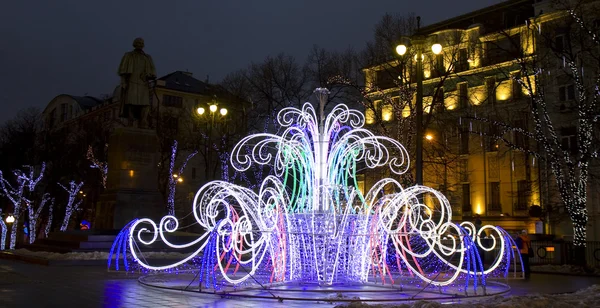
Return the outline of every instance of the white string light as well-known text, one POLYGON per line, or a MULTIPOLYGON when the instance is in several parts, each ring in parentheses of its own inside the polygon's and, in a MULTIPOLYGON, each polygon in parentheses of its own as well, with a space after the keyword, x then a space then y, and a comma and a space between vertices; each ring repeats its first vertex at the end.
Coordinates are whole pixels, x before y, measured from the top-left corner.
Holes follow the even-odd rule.
POLYGON ((77 183, 74 181, 69 181, 69 188, 65 187, 60 183, 57 184, 64 189, 69 195, 67 203, 65 206, 65 215, 61 226, 60 231, 66 231, 68 227, 72 213, 73 211, 77 210, 84 200, 80 197, 77 201, 77 194, 80 193, 81 195, 81 188, 84 184, 83 181, 77 183))

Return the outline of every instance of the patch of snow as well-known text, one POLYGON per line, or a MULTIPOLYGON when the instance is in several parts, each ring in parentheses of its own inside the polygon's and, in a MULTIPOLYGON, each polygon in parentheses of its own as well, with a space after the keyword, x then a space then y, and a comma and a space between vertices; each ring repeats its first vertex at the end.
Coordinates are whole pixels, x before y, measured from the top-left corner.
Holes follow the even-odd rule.
MULTIPOLYGON (((51 260, 108 260, 109 252, 74 252, 62 253, 38 251, 32 251, 25 249, 17 249, 12 251, 15 255, 28 256, 51 260)), ((146 252, 142 255, 147 259, 183 259, 189 255, 175 252, 146 252)), ((116 254, 114 253, 112 259, 116 258, 116 254)), ((122 258, 122 253, 120 257, 122 258)))
POLYGON ((594 285, 576 292, 567 294, 537 294, 526 296, 497 296, 490 298, 476 300, 460 303, 443 303, 431 301, 419 301, 414 303, 383 305, 370 305, 363 303, 354 303, 346 305, 340 305, 335 307, 343 307, 360 308, 365 307, 398 308, 428 308, 459 307, 463 308, 472 307, 514 308, 549 307, 597 307, 600 302, 600 285, 594 285))

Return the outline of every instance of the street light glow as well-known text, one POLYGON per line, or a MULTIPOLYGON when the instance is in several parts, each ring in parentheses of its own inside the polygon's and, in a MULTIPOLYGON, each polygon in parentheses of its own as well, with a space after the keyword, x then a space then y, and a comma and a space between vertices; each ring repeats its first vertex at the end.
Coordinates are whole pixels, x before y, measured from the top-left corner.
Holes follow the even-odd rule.
POLYGON ((13 215, 8 215, 6 219, 6 223, 10 224, 14 223, 15 219, 13 215))
POLYGON ((173 178, 178 178, 178 174, 173 174, 173 176, 172 174, 173 178))
POLYGON ((427 134, 425 138, 430 141, 433 140, 433 136, 431 134, 427 134))
POLYGON ((203 115, 205 112, 205 108, 201 107, 198 107, 197 110, 196 110, 199 115, 203 115))
POLYGON ((442 52, 442 48, 441 44, 437 43, 435 44, 433 44, 431 48, 433 53, 436 54, 436 55, 441 53, 442 52))
POLYGON ((183 183, 183 178, 179 177, 177 180, 177 182, 181 183, 182 181, 183 183))
POLYGON ((228 110, 225 108, 221 108, 220 110, 220 114, 223 116, 225 116, 227 114, 228 110))
POLYGON ((209 109, 211 113, 213 113, 217 111, 217 105, 215 104, 211 105, 210 105, 209 109))
POLYGON ((396 51, 399 55, 403 56, 406 52, 407 51, 407 47, 405 45, 401 44, 396 47, 396 51))

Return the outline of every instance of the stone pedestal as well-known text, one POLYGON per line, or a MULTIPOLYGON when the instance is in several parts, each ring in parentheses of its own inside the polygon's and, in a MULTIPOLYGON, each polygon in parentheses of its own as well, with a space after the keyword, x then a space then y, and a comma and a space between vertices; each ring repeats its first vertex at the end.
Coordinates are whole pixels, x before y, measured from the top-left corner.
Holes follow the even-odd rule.
POLYGON ((135 128, 117 128, 110 137, 108 151, 108 169, 107 188, 104 194, 100 195, 95 224, 95 229, 119 229, 134 218, 150 218, 156 220, 163 216, 166 212, 158 186, 158 158, 159 152, 158 139, 155 131, 135 128))

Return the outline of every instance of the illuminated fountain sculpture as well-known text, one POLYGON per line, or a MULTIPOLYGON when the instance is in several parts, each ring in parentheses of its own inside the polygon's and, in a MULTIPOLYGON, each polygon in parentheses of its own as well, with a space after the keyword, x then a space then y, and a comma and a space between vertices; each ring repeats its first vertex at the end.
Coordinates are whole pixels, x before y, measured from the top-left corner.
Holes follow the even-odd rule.
POLYGON ((375 135, 364 128, 364 114, 340 104, 324 117, 324 104, 328 90, 318 88, 315 92, 320 98, 320 118, 308 102, 301 109, 285 108, 278 113, 278 121, 284 130, 282 134, 257 133, 243 138, 233 149, 230 162, 239 173, 265 164, 271 166, 275 172, 263 180, 258 192, 224 181, 211 181, 198 190, 193 203, 193 216, 206 233, 190 243, 174 244, 169 241, 169 234, 178 228, 178 219, 167 215, 157 224, 149 219, 137 219, 125 228, 115 243, 114 251, 129 251, 139 265, 150 270, 169 270, 194 262, 196 269, 195 275, 201 289, 221 290, 260 284, 273 286, 288 283, 298 283, 325 286, 345 284, 377 284, 400 285, 409 279, 431 286, 442 287, 459 284, 466 292, 467 286, 486 286, 486 275, 494 272, 506 276, 514 256, 514 243, 503 229, 492 226, 477 228, 471 223, 457 224, 451 221, 452 213, 448 200, 439 192, 426 186, 403 187, 393 178, 381 179, 364 195, 358 187, 356 172, 364 168, 385 168, 398 176, 409 170, 408 152, 400 143, 390 138, 375 135), (171 264, 159 266, 146 262, 140 248, 161 241, 173 248, 192 250, 186 257, 171 264), (484 267, 479 256, 482 251, 494 256, 484 267))

